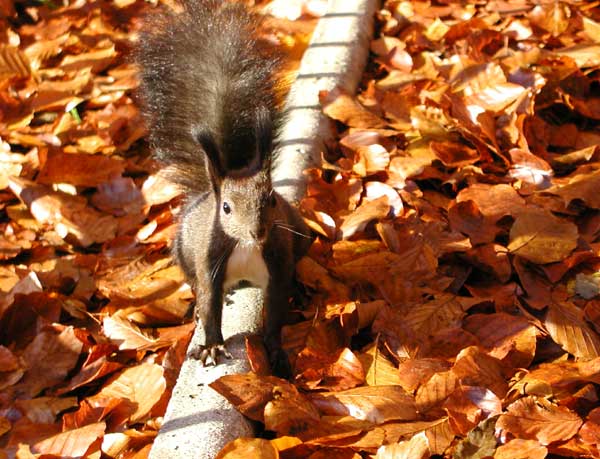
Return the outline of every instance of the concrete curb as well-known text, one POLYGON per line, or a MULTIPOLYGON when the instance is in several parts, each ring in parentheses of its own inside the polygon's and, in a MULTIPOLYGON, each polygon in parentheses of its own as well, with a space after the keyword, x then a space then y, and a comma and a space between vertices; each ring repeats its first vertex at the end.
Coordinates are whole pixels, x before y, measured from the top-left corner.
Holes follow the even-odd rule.
MULTIPOLYGON (((368 53, 377 0, 330 0, 327 14, 321 18, 314 32, 312 40, 303 57, 299 71, 286 102, 287 120, 283 128, 273 174, 274 186, 291 202, 298 202, 305 193, 304 169, 320 165, 320 154, 333 132, 329 121, 321 112, 318 96, 319 90, 329 90, 339 86, 354 94, 361 77, 368 53)), ((184 362, 165 415, 164 422, 149 455, 150 459, 213 459, 224 445, 235 438, 254 435, 253 425, 207 384, 226 374, 245 373, 250 370, 245 353, 244 336, 259 331, 262 320, 262 298, 259 290, 247 288, 235 292, 223 311, 223 333, 233 358, 215 367, 203 368, 197 361, 188 359, 184 362)), ((202 342, 203 334, 201 327, 197 327, 191 343, 202 342)))

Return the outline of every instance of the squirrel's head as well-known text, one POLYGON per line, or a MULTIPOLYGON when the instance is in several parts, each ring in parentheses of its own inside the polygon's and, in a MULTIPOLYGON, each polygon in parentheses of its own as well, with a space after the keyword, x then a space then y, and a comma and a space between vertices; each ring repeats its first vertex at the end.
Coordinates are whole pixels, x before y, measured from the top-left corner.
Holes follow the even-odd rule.
POLYGON ((222 229, 226 234, 243 246, 262 246, 270 233, 274 221, 279 198, 271 185, 270 175, 268 171, 260 171, 250 176, 238 177, 227 177, 222 180, 218 202, 219 221, 222 229))
POLYGON ((222 230, 239 244, 247 246, 262 245, 269 234, 274 221, 279 198, 272 188, 270 173, 273 145, 273 126, 270 113, 266 106, 259 106, 255 112, 253 134, 239 144, 237 148, 249 148, 254 154, 244 155, 253 159, 238 169, 228 169, 225 165, 224 155, 211 132, 201 131, 196 133, 197 140, 206 154, 208 174, 211 178, 212 186, 217 197, 219 221, 222 230))

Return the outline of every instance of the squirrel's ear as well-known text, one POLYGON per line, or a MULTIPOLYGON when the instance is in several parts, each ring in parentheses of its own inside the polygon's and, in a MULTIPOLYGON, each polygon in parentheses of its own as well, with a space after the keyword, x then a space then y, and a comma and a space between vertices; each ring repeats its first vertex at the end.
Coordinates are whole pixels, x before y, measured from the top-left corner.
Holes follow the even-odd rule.
POLYGON ((255 133, 256 139, 257 157, 259 160, 262 168, 268 168, 270 165, 271 156, 272 156, 274 128, 273 122, 270 110, 265 106, 259 106, 256 111, 256 116, 255 133))
POLYGON ((208 172, 213 179, 221 180, 225 176, 225 172, 222 163, 217 145, 211 132, 203 129, 195 132, 195 138, 203 150, 206 156, 208 172))

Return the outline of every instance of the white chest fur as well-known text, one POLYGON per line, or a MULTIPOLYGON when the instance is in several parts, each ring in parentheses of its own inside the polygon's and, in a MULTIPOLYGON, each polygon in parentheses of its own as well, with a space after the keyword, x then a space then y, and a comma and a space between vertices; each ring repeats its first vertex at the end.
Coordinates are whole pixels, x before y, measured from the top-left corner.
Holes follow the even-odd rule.
POLYGON ((228 259, 225 276, 224 289, 226 291, 235 286, 242 281, 246 281, 257 287, 261 288, 263 291, 267 289, 269 278, 269 274, 261 252, 260 248, 256 247, 243 247, 237 246, 233 251, 228 259))

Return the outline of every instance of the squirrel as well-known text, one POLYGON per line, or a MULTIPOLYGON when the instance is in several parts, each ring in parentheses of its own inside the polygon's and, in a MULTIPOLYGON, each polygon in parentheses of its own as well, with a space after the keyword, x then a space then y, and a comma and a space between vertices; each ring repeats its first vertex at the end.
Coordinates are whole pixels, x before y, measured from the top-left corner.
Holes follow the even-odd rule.
POLYGON ((277 130, 282 121, 276 73, 279 65, 279 58, 258 45, 256 36, 260 21, 241 4, 212 0, 184 0, 181 13, 149 19, 149 30, 141 34, 136 59, 140 68, 140 89, 142 112, 148 126, 150 142, 157 158, 172 169, 171 178, 184 188, 184 201, 172 250, 173 257, 182 269, 195 294, 195 319, 201 322, 205 332, 205 342, 188 353, 205 365, 216 365, 224 357, 231 357, 225 346, 221 329, 224 294, 244 281, 263 289, 265 344, 273 365, 286 365, 281 349, 280 330, 288 313, 296 262, 307 250, 312 240, 308 229, 297 210, 273 189, 270 173, 277 130))

